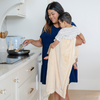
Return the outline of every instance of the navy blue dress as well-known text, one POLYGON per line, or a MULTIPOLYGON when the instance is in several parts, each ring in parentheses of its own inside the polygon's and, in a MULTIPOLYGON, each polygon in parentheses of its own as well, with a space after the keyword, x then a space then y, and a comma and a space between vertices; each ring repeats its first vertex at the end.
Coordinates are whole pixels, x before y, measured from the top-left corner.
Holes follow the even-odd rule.
MULTIPOLYGON (((47 66, 48 60, 44 60, 44 57, 48 56, 47 53, 48 49, 50 44, 54 42, 55 37, 61 28, 57 28, 54 26, 52 26, 52 30, 51 33, 43 32, 40 37, 42 41, 43 46, 42 51, 42 61, 41 74, 41 80, 42 84, 46 84, 46 80, 47 70, 47 66)), ((75 69, 74 68, 73 66, 70 74, 70 79, 69 83, 73 82, 77 82, 78 81, 77 78, 77 70, 75 69)), ((77 26, 73 23, 72 21, 72 25, 77 26)))

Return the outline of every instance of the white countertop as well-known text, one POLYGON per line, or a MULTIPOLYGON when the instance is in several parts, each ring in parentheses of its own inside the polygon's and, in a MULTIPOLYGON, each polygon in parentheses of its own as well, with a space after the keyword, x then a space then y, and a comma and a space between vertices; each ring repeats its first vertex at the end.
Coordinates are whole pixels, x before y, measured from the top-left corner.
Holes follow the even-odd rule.
MULTIPOLYGON (((41 49, 32 48, 31 50, 30 48, 30 53, 35 53, 33 55, 28 57, 29 58, 24 59, 13 64, 0 64, 0 81, 9 75, 13 73, 21 68, 25 65, 30 61, 37 58, 41 52, 41 49)), ((41 61, 41 56, 39 58, 41 61)))

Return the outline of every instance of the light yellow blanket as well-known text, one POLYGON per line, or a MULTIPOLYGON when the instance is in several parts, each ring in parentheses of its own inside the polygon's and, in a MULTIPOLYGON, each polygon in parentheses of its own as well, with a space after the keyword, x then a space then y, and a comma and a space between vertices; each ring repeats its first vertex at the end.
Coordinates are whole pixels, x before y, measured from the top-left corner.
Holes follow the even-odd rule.
POLYGON ((76 39, 71 40, 67 39, 62 39, 58 45, 53 49, 50 50, 50 52, 48 62, 47 76, 46 83, 46 91, 48 95, 54 93, 56 91, 61 97, 65 98, 67 86, 69 82, 69 77, 72 67, 72 66, 75 61, 75 45, 76 39))

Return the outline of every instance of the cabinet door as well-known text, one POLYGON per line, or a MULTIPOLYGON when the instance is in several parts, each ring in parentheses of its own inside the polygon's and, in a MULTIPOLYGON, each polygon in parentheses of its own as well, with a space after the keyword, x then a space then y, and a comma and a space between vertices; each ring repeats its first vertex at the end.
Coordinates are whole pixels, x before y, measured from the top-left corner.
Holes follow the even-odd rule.
POLYGON ((19 80, 20 78, 19 86, 25 82, 32 74, 37 73, 37 66, 36 62, 37 64, 36 60, 34 60, 30 62, 29 63, 19 70, 19 80))
POLYGON ((19 99, 17 100, 29 100, 36 92, 36 73, 35 73, 33 74, 32 74, 30 78, 22 85, 18 88, 19 95, 19 99))
POLYGON ((26 15, 26 2, 23 3, 23 4, 13 7, 7 14, 7 16, 14 16, 25 17, 26 15))
POLYGON ((40 100, 39 97, 39 93, 38 90, 30 100, 40 100))
POLYGON ((18 6, 17 13, 17 15, 25 17, 26 13, 26 4, 25 3, 23 4, 18 6))
POLYGON ((11 94, 9 97, 4 100, 13 100, 15 99, 11 99, 11 94))
POLYGON ((10 94, 11 96, 11 76, 8 77, 4 79, 5 80, 0 81, 0 100, 5 100, 10 94))
POLYGON ((20 80, 19 82, 19 78, 18 71, 12 74, 12 93, 11 91, 12 96, 12 100, 18 100, 18 87, 20 80))

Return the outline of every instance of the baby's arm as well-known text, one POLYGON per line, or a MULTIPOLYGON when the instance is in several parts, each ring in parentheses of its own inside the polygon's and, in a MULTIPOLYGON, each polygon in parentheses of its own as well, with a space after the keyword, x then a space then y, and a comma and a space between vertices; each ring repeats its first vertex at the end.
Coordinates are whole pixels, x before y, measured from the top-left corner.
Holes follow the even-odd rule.
POLYGON ((55 48, 55 47, 59 42, 56 38, 54 42, 50 44, 50 46, 52 49, 55 48))
POLYGON ((50 44, 47 54, 51 53, 50 52, 50 49, 55 47, 59 42, 56 38, 54 42, 50 44))
MULTIPOLYGON (((50 44, 47 54, 49 55, 50 51, 50 49, 55 47, 59 42, 56 38, 54 42, 50 44)), ((44 57, 44 59, 46 60, 50 57, 48 56, 44 57)))
POLYGON ((78 36, 79 36, 79 39, 80 37, 84 45, 86 43, 85 39, 82 33, 81 32, 78 36))

